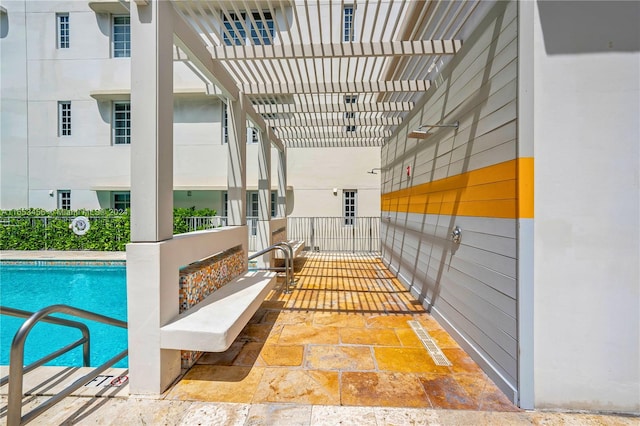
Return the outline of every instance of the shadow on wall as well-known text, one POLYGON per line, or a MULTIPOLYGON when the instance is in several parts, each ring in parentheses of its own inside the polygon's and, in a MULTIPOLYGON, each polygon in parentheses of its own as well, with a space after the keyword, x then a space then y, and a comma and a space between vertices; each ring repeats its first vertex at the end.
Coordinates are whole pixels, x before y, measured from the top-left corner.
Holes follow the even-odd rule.
POLYGON ((295 192, 292 190, 287 189, 286 192, 286 214, 287 216, 291 215, 294 209, 295 205, 295 192))
POLYGON ((0 38, 6 38, 8 34, 9 29, 9 25, 8 14, 3 11, 1 12, 0 13, 0 38))
POLYGON ((537 1, 546 52, 551 55, 556 54, 571 54, 605 52, 633 52, 640 51, 640 2, 635 1, 537 1))

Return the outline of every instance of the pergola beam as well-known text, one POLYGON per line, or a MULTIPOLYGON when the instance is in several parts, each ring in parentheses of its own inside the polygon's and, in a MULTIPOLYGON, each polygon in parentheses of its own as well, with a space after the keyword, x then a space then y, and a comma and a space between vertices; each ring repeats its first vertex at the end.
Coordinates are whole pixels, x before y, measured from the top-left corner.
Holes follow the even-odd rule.
POLYGON ((383 130, 368 128, 364 128, 359 127, 356 131, 350 132, 346 132, 343 130, 338 130, 332 129, 323 131, 322 129, 310 129, 307 127, 284 127, 276 129, 282 141, 300 138, 313 138, 317 137, 342 138, 348 134, 348 139, 355 139, 377 137, 381 137, 386 138, 392 136, 392 131, 388 130, 383 130))
POLYGON ((394 126, 402 123, 402 117, 365 117, 359 118, 329 117, 323 117, 325 118, 311 119, 280 119, 266 120, 267 125, 278 128, 285 127, 311 127, 356 126, 394 126))
POLYGON ((255 84, 243 84, 242 91, 248 95, 261 95, 266 93, 275 94, 307 94, 330 93, 342 94, 365 93, 396 92, 412 92, 425 91, 429 89, 431 84, 429 80, 396 80, 392 81, 328 82, 302 83, 295 82, 287 83, 255 84))
POLYGON ((238 100, 239 91, 232 77, 223 65, 218 61, 212 58, 208 52, 205 44, 200 36, 183 18, 180 14, 173 10, 173 18, 174 44, 180 49, 174 51, 174 55, 184 52, 197 69, 205 75, 220 90, 223 95, 232 100, 238 100))
POLYGON ((357 102, 353 103, 321 104, 270 104, 254 105, 254 109, 259 113, 265 114, 276 113, 323 113, 346 112, 398 112, 411 111, 414 107, 414 102, 394 102, 360 103, 357 102))
POLYGON ((353 139, 348 138, 336 139, 312 138, 305 139, 298 139, 285 141, 287 148, 299 148, 322 147, 377 147, 381 146, 386 142, 386 138, 353 139))
POLYGON ((413 41, 376 41, 352 43, 300 44, 275 44, 231 46, 221 45, 208 47, 209 51, 213 58, 219 60, 268 60, 291 59, 318 59, 337 58, 372 57, 420 56, 431 55, 455 55, 462 46, 462 40, 415 40, 413 41))

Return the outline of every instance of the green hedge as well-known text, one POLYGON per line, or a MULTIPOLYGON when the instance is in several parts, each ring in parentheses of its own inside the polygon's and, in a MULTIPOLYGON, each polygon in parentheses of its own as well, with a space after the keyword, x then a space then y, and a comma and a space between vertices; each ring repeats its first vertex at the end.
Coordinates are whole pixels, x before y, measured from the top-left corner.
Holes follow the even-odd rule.
MULTIPOLYGON (((0 250, 84 250, 107 251, 123 251, 130 240, 130 214, 129 209, 123 212, 111 210, 60 210, 48 211, 41 209, 0 210, 0 250), (71 221, 78 216, 87 216, 90 221, 90 228, 85 235, 78 236, 70 228, 71 221)), ((174 210, 174 234, 184 233, 190 231, 187 218, 215 216, 217 211, 209 209, 180 208, 174 210)))

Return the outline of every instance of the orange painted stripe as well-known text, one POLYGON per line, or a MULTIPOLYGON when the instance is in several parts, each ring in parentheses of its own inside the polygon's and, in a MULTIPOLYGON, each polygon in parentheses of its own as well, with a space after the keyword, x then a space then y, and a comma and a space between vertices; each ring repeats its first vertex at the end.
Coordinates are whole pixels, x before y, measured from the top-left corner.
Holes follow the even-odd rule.
POLYGON ((383 211, 390 211, 431 214, 504 218, 533 218, 533 158, 522 158, 501 163, 447 178, 384 194, 381 198, 381 207, 383 211))
POLYGON ((534 159, 529 157, 518 159, 518 218, 534 218, 534 159))

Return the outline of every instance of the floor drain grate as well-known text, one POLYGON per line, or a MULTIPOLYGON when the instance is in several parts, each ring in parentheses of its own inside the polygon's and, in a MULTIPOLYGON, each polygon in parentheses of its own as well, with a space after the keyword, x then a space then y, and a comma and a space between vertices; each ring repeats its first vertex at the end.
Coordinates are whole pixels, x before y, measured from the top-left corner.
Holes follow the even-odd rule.
POLYGON ((446 357, 440 348, 424 328, 419 322, 411 319, 408 323, 425 347, 434 361, 436 365, 441 366, 451 366, 452 364, 446 357))

